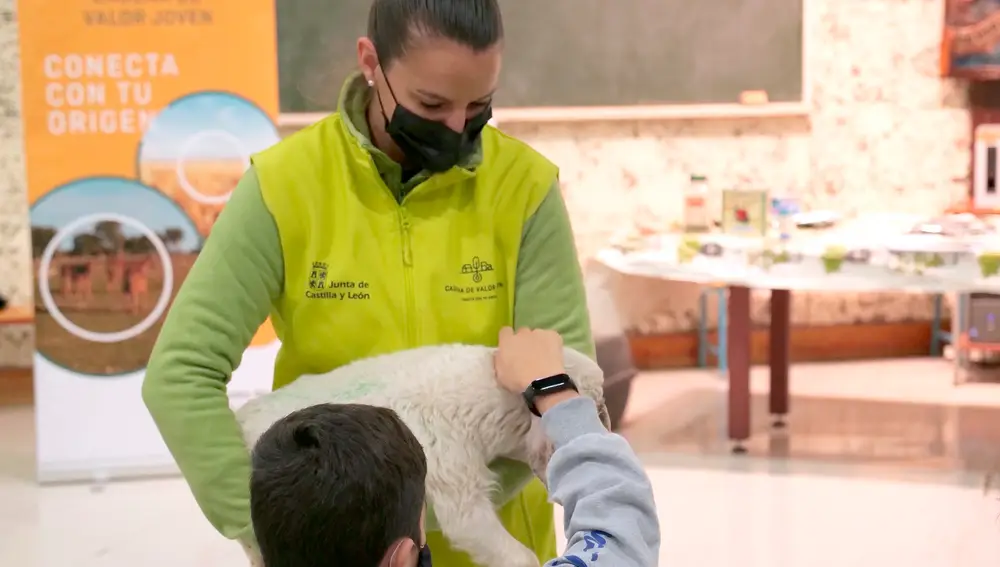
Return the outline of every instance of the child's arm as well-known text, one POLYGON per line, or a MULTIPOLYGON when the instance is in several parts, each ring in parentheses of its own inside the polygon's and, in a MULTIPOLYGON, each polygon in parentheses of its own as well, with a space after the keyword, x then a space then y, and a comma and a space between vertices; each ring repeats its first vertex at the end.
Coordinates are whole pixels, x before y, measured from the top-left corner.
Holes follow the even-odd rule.
POLYGON ((595 403, 585 397, 573 397, 559 403, 544 413, 542 419, 546 432, 556 447, 548 466, 548 487, 553 500, 563 506, 565 511, 565 528, 568 544, 564 555, 547 563, 547 567, 564 566, 652 567, 658 564, 660 537, 658 519, 650 482, 635 454, 623 438, 606 430, 600 421, 595 403))

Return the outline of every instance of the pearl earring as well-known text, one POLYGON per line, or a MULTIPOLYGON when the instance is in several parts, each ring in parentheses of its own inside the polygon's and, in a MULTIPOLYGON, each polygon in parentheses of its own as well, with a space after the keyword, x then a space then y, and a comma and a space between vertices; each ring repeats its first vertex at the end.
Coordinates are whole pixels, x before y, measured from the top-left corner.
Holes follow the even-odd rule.
POLYGON ((374 80, 372 79, 368 79, 367 83, 369 87, 373 87, 374 85, 374 80))

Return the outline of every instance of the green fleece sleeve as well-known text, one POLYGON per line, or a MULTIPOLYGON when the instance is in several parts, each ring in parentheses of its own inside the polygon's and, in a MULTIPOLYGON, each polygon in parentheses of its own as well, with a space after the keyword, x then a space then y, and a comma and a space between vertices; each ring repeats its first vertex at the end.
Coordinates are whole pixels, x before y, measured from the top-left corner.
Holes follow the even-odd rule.
POLYGON ((515 290, 514 315, 515 326, 559 331, 566 345, 594 357, 594 347, 582 274, 569 217, 557 182, 552 187, 536 211, 525 224, 517 267, 515 290))
POLYGON ((265 321, 272 303, 283 290, 283 260, 277 226, 264 203, 256 173, 251 169, 244 175, 215 224, 209 238, 175 298, 149 360, 142 391, 144 401, 205 516, 218 531, 232 540, 251 534, 249 506, 250 457, 228 400, 225 387, 260 325, 265 321))

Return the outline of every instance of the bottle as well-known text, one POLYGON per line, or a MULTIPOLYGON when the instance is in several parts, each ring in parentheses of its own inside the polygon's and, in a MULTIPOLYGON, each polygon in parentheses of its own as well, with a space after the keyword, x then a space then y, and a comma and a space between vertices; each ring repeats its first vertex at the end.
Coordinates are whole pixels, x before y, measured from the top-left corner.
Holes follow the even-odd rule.
POLYGON ((708 232, 711 228, 712 221, 708 205, 709 189, 706 176, 701 175, 691 175, 689 185, 684 195, 683 220, 684 231, 690 233, 708 232))
POLYGON ((771 201, 772 226, 780 240, 785 241, 791 239, 795 230, 794 215, 800 212, 800 206, 798 200, 793 197, 773 197, 771 201))

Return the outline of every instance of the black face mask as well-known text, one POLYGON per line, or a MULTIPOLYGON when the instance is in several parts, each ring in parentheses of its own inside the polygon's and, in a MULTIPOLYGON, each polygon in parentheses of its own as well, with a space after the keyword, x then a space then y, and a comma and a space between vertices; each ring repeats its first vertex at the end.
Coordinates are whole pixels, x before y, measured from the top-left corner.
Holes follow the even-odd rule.
POLYGON ((492 116, 492 109, 489 105, 480 113, 468 119, 462 132, 456 132, 443 123, 424 118, 407 109, 399 103, 386 77, 386 83, 396 104, 391 119, 386 116, 380 95, 376 92, 382 114, 386 124, 386 131, 403 152, 410 165, 436 173, 447 171, 474 153, 481 133, 492 116))
POLYGON ((425 544, 421 549, 418 558, 417 567, 432 567, 431 555, 430 551, 429 546, 425 544))

